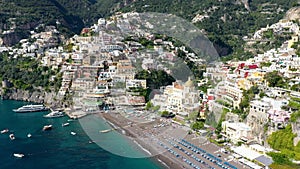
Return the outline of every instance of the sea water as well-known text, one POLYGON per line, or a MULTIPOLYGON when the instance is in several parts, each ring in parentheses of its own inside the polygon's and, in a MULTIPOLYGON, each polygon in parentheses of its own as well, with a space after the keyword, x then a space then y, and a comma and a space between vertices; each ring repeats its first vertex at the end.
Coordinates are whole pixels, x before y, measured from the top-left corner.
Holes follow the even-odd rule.
POLYGON ((45 118, 42 116, 50 112, 16 113, 11 110, 31 103, 9 100, 0 100, 0 131, 7 128, 11 131, 5 134, 0 134, 0 169, 78 169, 152 169, 163 168, 149 158, 128 158, 118 154, 113 154, 118 151, 118 147, 113 146, 115 149, 111 153, 106 141, 113 141, 115 145, 121 145, 121 148, 125 146, 127 148, 119 151, 128 152, 134 155, 138 155, 143 152, 139 150, 131 143, 120 135, 115 132, 107 133, 109 135, 103 135, 103 144, 99 146, 97 142, 91 142, 91 140, 101 141, 101 133, 91 131, 97 127, 100 129, 107 127, 104 120, 98 119, 93 116, 81 120, 68 121, 69 117, 53 118, 45 118), (48 131, 42 131, 43 125, 53 125, 53 129, 48 131), (18 158, 13 156, 14 153, 23 153, 26 157, 18 158), (10 141, 9 134, 14 132, 16 139, 10 141), (70 123, 69 126, 62 127, 62 123, 70 123), (26 137, 29 132, 33 136, 30 138, 26 137), (77 135, 71 135, 70 132, 75 132, 77 135))

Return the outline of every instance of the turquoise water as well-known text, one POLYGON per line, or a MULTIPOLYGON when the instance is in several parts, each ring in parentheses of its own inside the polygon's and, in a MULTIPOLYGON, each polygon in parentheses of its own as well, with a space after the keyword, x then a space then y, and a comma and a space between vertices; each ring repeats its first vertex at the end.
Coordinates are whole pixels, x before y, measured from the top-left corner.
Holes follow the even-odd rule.
POLYGON ((101 133, 98 131, 105 130, 113 128, 105 121, 101 118, 100 118, 96 115, 90 115, 79 120, 82 127, 85 132, 90 138, 92 140, 98 145, 105 150, 117 155, 125 157, 136 158, 147 157, 148 155, 135 144, 129 139, 131 138, 127 138, 122 134, 116 131, 112 131, 105 133, 101 133))
POLYGON ((94 131, 95 128, 107 127, 103 120, 99 120, 93 116, 79 121, 70 121, 70 126, 62 127, 61 124, 67 122, 68 117, 57 118, 53 119, 48 119, 41 117, 48 112, 23 113, 16 113, 11 110, 29 103, 9 100, 0 100, 0 130, 7 128, 14 133, 16 140, 9 140, 9 133, 4 134, 0 134, 0 169, 58 169, 62 168, 83 169, 87 168, 90 169, 151 169, 162 168, 150 159, 144 158, 128 158, 110 153, 108 147, 114 147, 114 151, 119 149, 115 145, 125 145, 126 149, 121 151, 125 152, 127 151, 135 155, 143 153, 121 136, 114 132, 107 135, 102 135, 94 131), (53 130, 47 131, 42 131, 42 127, 49 124, 53 124, 53 130), (24 158, 19 159, 13 156, 13 153, 21 153, 26 154, 24 158), (32 138, 27 138, 28 133, 32 133, 32 138), (69 133, 72 131, 78 134, 74 136, 69 133), (97 143, 88 143, 92 139, 97 143), (112 144, 107 144, 109 140, 112 144))

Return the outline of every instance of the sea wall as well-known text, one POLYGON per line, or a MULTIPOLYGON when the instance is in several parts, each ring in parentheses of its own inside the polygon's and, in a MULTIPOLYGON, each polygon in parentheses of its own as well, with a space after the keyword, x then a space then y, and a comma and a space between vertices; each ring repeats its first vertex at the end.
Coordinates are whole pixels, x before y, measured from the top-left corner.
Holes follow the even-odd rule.
POLYGON ((63 98, 59 96, 54 92, 36 91, 31 92, 29 91, 18 89, 1 89, 0 92, 2 99, 18 100, 23 101, 33 102, 38 103, 42 103, 54 109, 57 108, 64 108, 68 105, 62 101, 63 98))

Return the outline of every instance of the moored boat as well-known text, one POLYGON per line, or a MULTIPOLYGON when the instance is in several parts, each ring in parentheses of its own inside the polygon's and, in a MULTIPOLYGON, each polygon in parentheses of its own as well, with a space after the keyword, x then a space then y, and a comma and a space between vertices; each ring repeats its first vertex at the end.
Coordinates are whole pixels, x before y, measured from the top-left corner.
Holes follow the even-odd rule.
POLYGON ((27 133, 27 137, 30 138, 33 136, 29 133, 28 135, 27 133))
POLYGON ((19 113, 33 112, 46 111, 50 109, 48 108, 43 105, 39 104, 40 105, 25 105, 17 109, 13 109, 14 112, 19 113))
POLYGON ((15 157, 22 158, 25 156, 25 155, 21 153, 15 153, 13 154, 15 157))
POLYGON ((46 125, 43 127, 43 131, 50 130, 52 129, 52 125, 46 125))
POLYGON ((1 131, 1 135, 2 134, 9 132, 9 130, 7 129, 5 129, 1 131))
POLYGON ((76 135, 76 133, 75 132, 71 132, 71 135, 76 135))
POLYGON ((70 124, 68 123, 64 123, 63 122, 62 127, 68 126, 70 124))
POLYGON ((10 134, 9 137, 11 140, 15 140, 15 138, 14 134, 10 134))
POLYGON ((53 111, 48 114, 43 116, 43 117, 47 118, 51 118, 62 117, 64 116, 64 113, 60 111, 53 111))

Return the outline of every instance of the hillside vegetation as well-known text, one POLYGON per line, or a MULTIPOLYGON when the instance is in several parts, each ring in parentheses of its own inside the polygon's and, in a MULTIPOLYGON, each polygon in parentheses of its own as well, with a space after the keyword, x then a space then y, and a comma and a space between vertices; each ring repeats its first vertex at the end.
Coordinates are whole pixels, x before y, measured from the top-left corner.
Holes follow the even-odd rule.
POLYGON ((197 27, 206 31, 209 38, 214 44, 220 55, 226 55, 231 54, 231 58, 235 57, 245 59, 251 57, 251 53, 244 52, 243 47, 242 49, 244 43, 242 39, 243 36, 250 35, 260 28, 265 27, 269 24, 269 25, 278 21, 284 17, 286 11, 292 7, 297 5, 297 0, 285 1, 287 0, 252 0, 247 3, 250 7, 245 7, 245 4, 240 1, 225 0, 221 1, 213 1, 193 0, 187 1, 177 0, 173 1, 165 0, 154 0, 150 1, 137 1, 122 10, 126 12, 132 11, 141 12, 153 12, 170 13, 181 17, 190 21, 198 14, 203 16, 207 15, 208 16, 201 21, 195 23, 197 27))
POLYGON ((260 28, 276 22, 284 16, 285 12, 293 6, 297 6, 297 0, 285 1, 287 0, 252 0, 247 3, 238 0, 234 1, 230 0, 217 1, 203 0, 191 0, 187 1, 179 0, 148 0, 144 1, 124 0, 75 0, 71 2, 67 0, 2 0, 0 8, 0 30, 4 31, 16 26, 16 30, 14 34, 6 34, 3 42, 9 45, 13 44, 20 39, 28 36, 28 31, 37 25, 42 23, 48 25, 54 25, 58 23, 59 30, 66 35, 70 35, 74 33, 79 33, 82 28, 91 25, 100 17, 109 16, 120 9, 124 12, 134 11, 141 12, 151 12, 170 13, 191 21, 197 14, 209 16, 194 24, 200 28, 205 30, 209 39, 213 42, 220 55, 226 55, 231 54, 231 57, 244 58, 251 57, 251 53, 244 52, 243 48, 243 43, 242 37, 252 33, 260 28))
POLYGON ((28 32, 34 28, 39 24, 54 25, 58 24, 59 30, 66 35, 69 36, 75 33, 79 33, 83 27, 88 26, 97 21, 98 18, 106 16, 112 13, 118 5, 121 0, 71 0, 73 1, 65 0, 1 0, 0 13, 0 34, 4 31, 14 29, 14 33, 3 35, 5 45, 11 45, 15 44, 19 40, 27 36, 28 36, 28 32))

